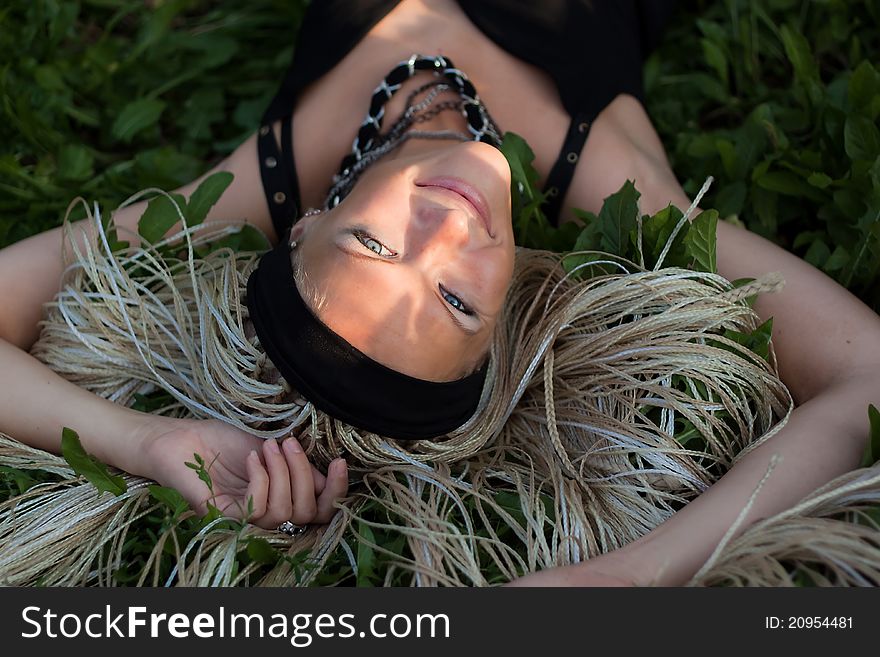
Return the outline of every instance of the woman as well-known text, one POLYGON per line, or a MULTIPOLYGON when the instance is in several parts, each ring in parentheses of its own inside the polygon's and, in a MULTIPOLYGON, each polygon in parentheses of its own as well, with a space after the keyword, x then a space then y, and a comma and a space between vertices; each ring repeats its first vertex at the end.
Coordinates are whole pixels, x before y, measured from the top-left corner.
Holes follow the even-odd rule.
MULTIPOLYGON (((306 307, 296 316, 336 347, 366 354, 371 375, 388 368, 401 395, 411 383, 418 414, 432 413, 428 423, 395 437, 391 419, 370 415, 371 404, 383 404, 381 393, 346 421, 352 426, 402 439, 433 436, 473 427, 473 415, 487 371, 486 355, 498 326, 514 267, 508 165, 492 145, 498 125, 523 135, 536 152, 535 164, 553 200, 548 212, 566 220, 572 207, 594 210, 627 179, 636 180, 643 212, 653 212, 672 203, 683 209, 689 206, 639 99, 639 23, 645 14, 629 3, 543 3, 539 10, 502 3, 405 0, 401 2, 315 3, 304 21, 296 65, 258 131, 215 169, 235 173, 233 185, 209 214, 208 221, 242 217, 280 244, 252 275, 247 302, 259 341, 285 379, 308 388, 322 349, 300 363, 285 363, 283 316, 275 316, 282 278, 265 276, 292 268, 306 307), (455 413, 430 408, 431 383, 455 404, 455 413), (613 58, 582 54, 583 43, 616 50, 613 58), (305 208, 321 208, 292 224, 305 208), (467 76, 456 76, 447 57, 467 76), (380 117, 388 134, 378 137, 380 117)), ((683 584, 699 569, 731 526, 742 527, 788 507, 825 482, 856 467, 866 437, 865 407, 880 398, 880 319, 820 272, 758 237, 722 222, 718 228, 718 270, 730 280, 779 270, 787 283, 781 293, 761 297, 754 308, 762 318, 773 317, 778 368, 798 405, 781 431, 746 454, 704 494, 637 540, 580 563, 544 571, 519 581, 534 584, 683 584)), ((178 488, 201 511, 209 501, 266 529, 328 522, 348 488, 346 463, 327 448, 321 455, 329 465, 326 475, 313 468, 296 438, 262 441, 239 428, 211 420, 182 420, 143 415, 106 401, 67 382, 25 353, 38 338, 41 305, 57 294, 62 271, 57 229, 7 248, 0 258, 0 298, 7 310, 0 322, 4 386, 0 429, 26 443, 58 452, 62 426, 81 427, 85 447, 107 463, 178 488), (214 465, 212 495, 184 464, 195 451, 214 465)), ((332 379, 317 382, 308 401, 345 414, 347 400, 331 399, 332 379)), ((118 227, 133 229, 144 208, 135 204, 115 214, 118 227)), ((198 181, 179 191, 188 197, 198 181)))

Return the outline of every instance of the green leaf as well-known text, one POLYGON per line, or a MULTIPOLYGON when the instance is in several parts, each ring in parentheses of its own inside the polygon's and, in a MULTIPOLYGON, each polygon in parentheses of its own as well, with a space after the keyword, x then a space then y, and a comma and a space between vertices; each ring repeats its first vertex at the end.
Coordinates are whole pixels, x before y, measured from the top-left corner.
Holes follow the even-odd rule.
POLYGON ((572 250, 583 230, 581 225, 573 221, 562 223, 557 229, 551 229, 548 236, 549 240, 545 248, 555 252, 564 252, 572 250))
POLYGON ((830 249, 824 241, 820 239, 817 239, 811 243, 804 256, 805 261, 818 268, 822 268, 829 258, 831 254, 830 249))
POLYGON ((870 177, 872 184, 875 190, 880 190, 880 155, 875 160, 873 164, 868 173, 870 177))
POLYGON ((849 116, 846 120, 844 131, 844 142, 846 154, 854 161, 859 160, 873 161, 880 153, 880 133, 874 121, 866 117, 860 116, 849 116))
POLYGON ((818 98, 819 70, 818 65, 811 51, 809 43, 803 34, 787 25, 783 25, 780 33, 784 46, 786 54, 793 67, 796 79, 807 91, 812 101, 816 102, 818 98))
POLYGON ((243 224, 238 231, 224 237, 212 243, 209 250, 212 251, 222 248, 228 248, 236 252, 243 252, 248 251, 259 252, 263 252, 269 249, 271 245, 265 235, 255 227, 249 224, 243 224))
POLYGON ((676 430, 674 434, 676 441, 680 443, 684 447, 688 447, 689 442, 696 441, 700 442, 703 440, 703 436, 689 420, 682 418, 676 418, 676 423, 681 423, 681 428, 676 427, 676 430))
POLYGON ((76 432, 70 428, 64 427, 62 431, 61 449, 63 458, 69 464, 76 474, 84 477, 100 491, 107 491, 117 496, 121 495, 127 491, 127 486, 123 478, 119 476, 111 475, 107 466, 85 451, 76 432))
MULTIPOLYGON (((585 222, 585 226, 578 235, 571 250, 575 252, 584 251, 595 251, 599 249, 600 239, 598 219, 593 213, 577 210, 574 212, 581 220, 585 222)), ((567 274, 577 270, 577 276, 582 279, 588 278, 594 274, 591 268, 585 267, 588 263, 603 259, 603 256, 593 253, 580 253, 572 254, 568 253, 562 258, 562 265, 567 274)))
POLYGON ((640 195, 632 181, 627 180, 619 190, 606 198, 598 216, 599 231, 601 236, 600 247, 609 253, 623 257, 628 257, 629 233, 637 226, 638 210, 637 202, 640 195))
POLYGON ((213 491, 213 483, 207 467, 206 463, 201 455, 197 453, 193 453, 194 462, 185 462, 185 466, 193 470, 197 473, 199 479, 205 483, 209 490, 213 491))
POLYGON ((727 59, 722 49, 712 41, 706 38, 702 38, 700 42, 706 62, 716 73, 725 87, 728 86, 728 76, 727 59))
POLYGON ((574 272, 577 278, 582 280, 591 278, 595 276, 607 273, 607 269, 599 265, 593 267, 589 267, 590 264, 608 260, 608 256, 600 253, 582 253, 564 254, 562 261, 563 269, 568 273, 574 272))
POLYGON ((372 579, 375 560, 375 552, 373 546, 366 543, 375 543, 375 537, 371 527, 362 521, 358 523, 358 533, 362 540, 358 541, 357 558, 358 571, 357 582, 357 586, 372 586, 372 579))
POLYGON ((732 163, 733 169, 733 178, 740 180, 746 178, 749 172, 755 167, 759 160, 768 151, 768 140, 766 124, 773 115, 767 110, 765 105, 760 105, 752 113, 744 125, 735 134, 735 140, 736 160, 732 163))
POLYGON ((824 189, 833 182, 832 178, 824 173, 818 172, 814 172, 807 177, 807 182, 811 185, 820 189, 824 189))
POLYGON ((185 214, 187 207, 185 198, 179 194, 171 194, 178 207, 165 195, 158 196, 150 201, 144 213, 138 223, 138 231, 141 237, 149 243, 154 244, 160 242, 165 235, 174 225, 180 221, 180 212, 185 214))
POLYGON ((584 222, 585 226, 579 233, 574 243, 572 250, 576 251, 587 250, 596 250, 600 248, 600 238, 598 218, 594 213, 579 210, 575 210, 575 214, 584 222))
POLYGON ((102 228, 106 236, 108 245, 111 253, 117 252, 128 247, 129 243, 126 241, 122 241, 118 240, 117 231, 112 217, 112 213, 107 212, 103 215, 101 219, 102 228))
POLYGON ((148 394, 134 393, 134 402, 130 407, 134 410, 147 413, 152 413, 172 404, 176 401, 170 393, 163 390, 157 390, 148 394))
POLYGON ((726 175, 731 178, 737 177, 737 150, 733 143, 727 139, 716 139, 716 147, 726 175))
POLYGON ((187 47, 200 51, 204 54, 198 63, 202 68, 215 68, 226 63, 238 53, 238 43, 234 40, 219 34, 215 32, 203 32, 188 41, 187 47))
POLYGON ((186 217, 188 226, 194 226, 202 223, 206 217, 210 209, 219 199, 223 193, 233 181, 233 173, 222 171, 208 176, 191 195, 186 208, 186 217))
POLYGON ((855 110, 860 110, 869 107, 874 97, 880 94, 880 75, 868 60, 863 60, 851 75, 848 87, 848 98, 851 108, 855 110))
POLYGON ((808 245, 817 240, 820 240, 826 237, 825 231, 805 231, 798 233, 792 245, 792 249, 796 250, 808 245))
MULTIPOLYGON (((6 466, 0 466, 0 484, 8 483, 9 478, 15 487, 15 494, 21 494, 25 492, 35 485, 46 481, 43 477, 34 475, 45 475, 46 473, 42 471, 27 470, 6 466)), ((1 495, 3 490, 0 490, 1 495)))
POLYGON ((171 513, 172 517, 177 517, 189 508, 189 504, 185 499, 177 490, 170 488, 157 485, 150 485, 148 488, 150 494, 156 501, 161 503, 166 506, 171 513))
POLYGON ((500 149, 507 159, 511 172, 512 218, 516 243, 520 245, 535 248, 546 248, 550 231, 549 223, 541 210, 541 206, 545 199, 545 195, 537 189, 539 176, 533 165, 534 153, 522 137, 508 131, 504 136, 500 149))
POLYGON ((266 539, 259 537, 248 537, 246 544, 246 551, 249 558, 258 563, 269 565, 274 565, 281 559, 281 553, 269 543, 266 539))
POLYGON ((91 177, 94 173, 94 158, 90 150, 81 145, 75 144, 69 144, 62 147, 59 152, 57 165, 59 177, 66 180, 77 181, 82 181, 91 177))
POLYGON ((207 505, 207 513, 199 519, 199 524, 200 528, 206 527, 223 516, 222 512, 217 507, 209 503, 207 505))
POLYGON ((835 205, 846 215, 850 218, 860 216, 866 211, 867 207, 865 201, 864 194, 860 194, 857 190, 850 187, 837 190, 833 193, 833 200, 835 205))
POLYGON ((511 182, 515 192, 525 194, 526 198, 530 199, 534 197, 533 190, 537 185, 539 178, 537 171, 533 167, 534 153, 525 140, 516 133, 505 132, 500 149, 502 153, 506 158, 511 169, 511 182), (524 189, 518 189, 518 183, 523 183, 524 189))
POLYGON ((144 98, 130 102, 121 110, 113 124, 111 134, 118 139, 128 144, 136 134, 157 123, 166 106, 164 102, 157 99, 144 98))
POLYGON ((733 216, 738 216, 743 210, 748 192, 746 184, 741 181, 736 181, 721 188, 715 200, 714 206, 718 211, 720 217, 727 218, 733 216))
POLYGON ((749 334, 729 329, 724 331, 723 335, 753 352, 758 356, 765 360, 769 360, 769 347, 772 335, 773 318, 771 317, 749 334))
POLYGON ((40 65, 35 68, 33 72, 34 81, 45 90, 53 93, 64 92, 67 88, 58 70, 52 66, 40 65))
MULTIPOLYGON (((732 287, 735 289, 751 283, 757 280, 751 277, 743 277, 731 281, 732 287)), ((757 297, 757 294, 746 297, 744 300, 749 307, 753 307, 755 301, 757 297)))
POLYGON ((779 193, 794 196, 800 195, 802 190, 802 184, 800 179, 793 173, 786 171, 774 171, 765 173, 756 181, 762 188, 779 193))
POLYGON ((851 257, 847 249, 840 245, 838 245, 826 261, 823 267, 826 272, 832 273, 843 269, 850 261, 851 257))
POLYGON ((224 104, 224 94, 222 89, 209 87, 201 89, 192 94, 184 103, 183 110, 176 118, 176 125, 194 140, 202 141, 211 139, 212 134, 212 126, 223 120, 225 114, 223 110, 224 104))
POLYGON ((869 467, 875 464, 880 458, 880 411, 872 404, 868 407, 869 423, 869 436, 861 462, 860 467, 869 467))
MULTIPOLYGON (((642 246, 646 269, 654 268, 673 231, 683 217, 683 213, 676 207, 670 204, 650 217, 642 219, 642 246)), ((687 267, 690 261, 684 245, 684 238, 689 230, 686 223, 676 236, 666 255, 663 265, 667 267, 687 267)), ((633 246, 637 243, 637 230, 630 233, 633 246)))
POLYGON ((707 272, 716 273, 717 269, 716 246, 716 237, 718 214, 716 210, 707 210, 700 213, 692 222, 683 242, 685 248, 689 256, 694 259, 695 270, 707 272))
POLYGON ((157 187, 163 189, 172 189, 185 184, 198 177, 204 168, 204 163, 199 159, 181 152, 173 146, 164 146, 157 148, 153 148, 138 152, 134 159, 136 178, 136 183, 140 188, 151 187, 157 187))

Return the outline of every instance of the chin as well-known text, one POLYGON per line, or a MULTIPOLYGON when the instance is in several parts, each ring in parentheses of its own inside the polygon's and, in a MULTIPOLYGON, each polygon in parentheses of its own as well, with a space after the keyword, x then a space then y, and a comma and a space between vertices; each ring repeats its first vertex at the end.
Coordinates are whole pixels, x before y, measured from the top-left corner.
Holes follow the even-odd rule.
POLYGON ((450 173, 466 180, 472 184, 479 185, 482 191, 493 198, 509 198, 511 175, 509 163, 500 150, 490 145, 480 142, 463 142, 457 150, 457 156, 454 164, 455 170, 450 173))

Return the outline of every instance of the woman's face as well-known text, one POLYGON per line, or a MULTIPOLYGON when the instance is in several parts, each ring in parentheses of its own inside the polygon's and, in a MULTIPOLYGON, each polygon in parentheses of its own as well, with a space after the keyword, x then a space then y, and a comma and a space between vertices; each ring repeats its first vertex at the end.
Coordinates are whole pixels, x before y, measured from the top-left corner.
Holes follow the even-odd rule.
POLYGON ((325 324, 359 350, 388 367, 417 378, 436 381, 456 380, 479 365, 486 353, 512 277, 514 257, 510 199, 510 170, 499 150, 478 142, 418 144, 410 141, 411 147, 397 158, 378 162, 364 173, 351 193, 334 210, 305 218, 295 225, 292 237, 303 243, 297 250, 309 282, 326 298, 317 314, 325 324))

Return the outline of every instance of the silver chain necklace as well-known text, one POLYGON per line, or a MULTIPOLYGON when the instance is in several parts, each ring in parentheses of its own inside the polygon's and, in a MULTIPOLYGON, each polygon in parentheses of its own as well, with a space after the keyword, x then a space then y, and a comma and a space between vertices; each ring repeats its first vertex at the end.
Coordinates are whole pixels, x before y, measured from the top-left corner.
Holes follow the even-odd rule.
POLYGON ((344 158, 324 203, 325 210, 334 207, 350 192, 360 175, 371 165, 409 139, 448 139, 462 141, 482 141, 499 147, 501 141, 500 132, 466 75, 454 66, 448 58, 414 55, 396 65, 376 88, 372 96, 369 111, 354 140, 351 153, 344 158), (409 94, 405 111, 385 135, 380 134, 386 103, 401 87, 404 82, 423 70, 432 70, 437 79, 420 87, 409 94), (448 130, 429 131, 409 130, 412 126, 448 110, 460 110, 467 121, 468 133, 448 130), (445 101, 432 105, 441 92, 455 90, 461 99, 455 101, 445 101), (413 102, 417 96, 427 91, 427 96, 417 103, 413 102))

